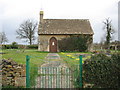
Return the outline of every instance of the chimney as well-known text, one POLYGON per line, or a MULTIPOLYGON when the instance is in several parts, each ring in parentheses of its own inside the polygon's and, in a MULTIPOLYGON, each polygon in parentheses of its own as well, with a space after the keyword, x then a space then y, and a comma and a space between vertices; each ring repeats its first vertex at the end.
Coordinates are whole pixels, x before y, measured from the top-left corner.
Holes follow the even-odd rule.
POLYGON ((43 23, 43 18, 44 12, 42 11, 40 11, 40 23, 43 23))
POLYGON ((43 27, 42 29, 43 23, 43 11, 40 11, 40 19, 38 29, 38 34, 39 34, 41 30, 42 32, 43 27))

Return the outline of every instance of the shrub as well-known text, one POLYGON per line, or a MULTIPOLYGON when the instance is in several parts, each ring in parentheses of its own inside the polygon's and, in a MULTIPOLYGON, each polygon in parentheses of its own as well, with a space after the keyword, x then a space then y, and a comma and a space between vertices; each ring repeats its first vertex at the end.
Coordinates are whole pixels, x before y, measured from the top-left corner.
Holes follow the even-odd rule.
POLYGON ((2 45, 2 49, 11 49, 11 45, 2 45))
POLYGON ((2 45, 2 49, 18 49, 18 44, 15 42, 11 43, 13 44, 7 45, 2 45))
POLYGON ((118 77, 120 73, 119 74, 120 70, 120 61, 119 63, 120 58, 120 54, 116 54, 111 56, 111 58, 106 56, 107 55, 101 54, 97 54, 99 55, 92 56, 90 60, 86 61, 86 62, 83 66, 84 72, 85 70, 84 77, 84 81, 91 84, 94 84, 94 87, 101 88, 118 88, 119 85, 118 80, 119 77, 118 77))
POLYGON ((60 51, 79 51, 83 52, 87 50, 88 48, 88 41, 89 37, 85 36, 70 36, 72 37, 64 38, 63 39, 58 41, 58 46, 59 44, 58 48, 59 46, 60 51))
POLYGON ((38 45, 27 45, 27 48, 30 49, 38 49, 38 45))
POLYGON ((13 43, 10 45, 2 45, 2 49, 27 49, 25 48, 30 49, 38 49, 38 45, 18 45, 17 43, 13 43))
POLYGON ((13 49, 18 49, 18 45, 17 42, 12 42, 11 47, 13 49))

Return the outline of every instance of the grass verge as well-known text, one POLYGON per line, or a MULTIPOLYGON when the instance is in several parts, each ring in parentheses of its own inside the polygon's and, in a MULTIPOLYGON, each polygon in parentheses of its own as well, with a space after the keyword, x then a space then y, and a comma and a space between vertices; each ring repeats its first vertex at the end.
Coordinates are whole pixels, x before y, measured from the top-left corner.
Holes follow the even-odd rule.
POLYGON ((58 53, 60 56, 65 62, 68 66, 69 67, 73 67, 75 65, 79 65, 79 56, 82 55, 83 57, 82 61, 83 59, 83 64, 85 60, 90 58, 91 57, 91 53, 90 52, 86 53, 88 52, 78 52, 80 53, 76 52, 78 53, 74 52, 72 53, 68 53, 64 52, 66 53, 60 52, 62 53, 58 53))
POLYGON ((70 69, 73 75, 73 79, 74 77, 73 82, 73 83, 75 87, 76 88, 80 88, 79 83, 81 82, 79 80, 80 76, 79 63, 79 56, 81 55, 84 57, 82 58, 83 62, 82 62, 83 64, 85 60, 91 58, 91 53, 84 52, 86 53, 83 52, 79 53, 81 52, 77 53, 79 52, 75 53, 65 53, 61 52, 63 53, 59 53, 60 56, 70 69))
POLYGON ((26 64, 26 55, 29 55, 30 57, 30 82, 31 86, 34 86, 35 84, 35 79, 38 74, 38 72, 36 71, 38 71, 37 67, 44 63, 46 61, 44 61, 46 56, 48 52, 40 52, 34 49, 30 49, 23 51, 24 50, 14 49, 5 49, 1 51, 5 53, 6 54, 2 54, 2 59, 11 59, 16 62, 20 64, 26 64))

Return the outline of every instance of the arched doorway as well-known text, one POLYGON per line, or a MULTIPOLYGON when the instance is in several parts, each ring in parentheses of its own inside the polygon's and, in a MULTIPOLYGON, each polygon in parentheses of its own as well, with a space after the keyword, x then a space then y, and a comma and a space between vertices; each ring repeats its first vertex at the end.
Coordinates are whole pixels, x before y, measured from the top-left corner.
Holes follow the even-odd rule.
POLYGON ((52 37, 49 42, 49 51, 52 52, 57 52, 57 39, 54 37, 52 37))

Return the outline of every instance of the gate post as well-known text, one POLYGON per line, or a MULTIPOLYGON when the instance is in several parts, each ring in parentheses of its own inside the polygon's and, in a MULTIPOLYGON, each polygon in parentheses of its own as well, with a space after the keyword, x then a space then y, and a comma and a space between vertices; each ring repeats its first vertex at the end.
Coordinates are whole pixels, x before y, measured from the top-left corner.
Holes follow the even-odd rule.
POLYGON ((80 82, 79 85, 81 89, 82 87, 82 55, 80 55, 79 58, 79 64, 80 76, 80 82))
MULTIPOLYGON (((29 62, 30 58, 27 54, 26 59, 26 88, 29 88, 30 86, 30 80, 29 67, 29 62)), ((21 81, 21 83, 22 83, 22 82, 21 81)))

